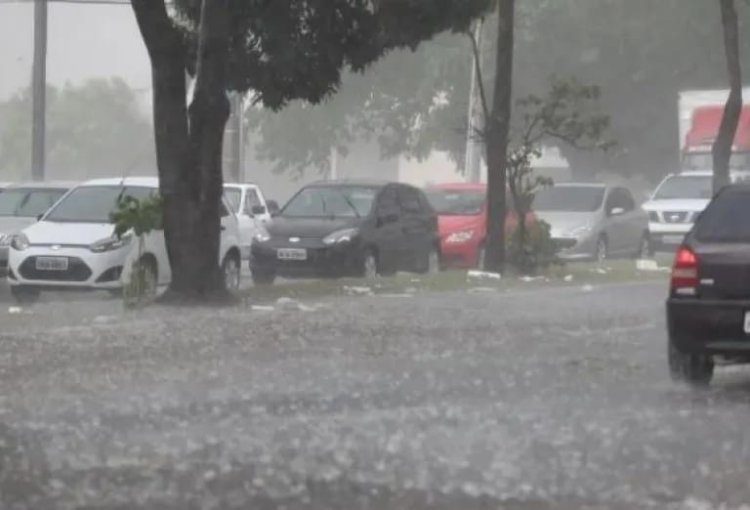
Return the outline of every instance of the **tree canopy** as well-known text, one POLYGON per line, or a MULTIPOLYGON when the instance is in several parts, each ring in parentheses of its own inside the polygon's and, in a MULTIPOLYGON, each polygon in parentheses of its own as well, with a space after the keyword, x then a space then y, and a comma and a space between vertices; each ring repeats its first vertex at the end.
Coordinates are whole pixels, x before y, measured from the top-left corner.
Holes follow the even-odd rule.
MULTIPOLYGON (((607 169, 626 174, 642 173, 656 178, 678 165, 677 95, 680 90, 696 88, 726 88, 726 72, 718 5, 702 0, 531 0, 518 3, 514 89, 516 98, 546 90, 553 75, 599 86, 602 91, 601 108, 612 115, 611 135, 619 145, 605 155, 563 148, 576 167, 586 170, 607 169)), ((256 132, 255 142, 260 156, 275 161, 278 169, 308 167, 310 163, 324 165, 332 144, 345 146, 347 139, 365 132, 378 139, 385 155, 403 152, 422 157, 432 148, 450 151, 459 166, 463 163, 471 58, 468 37, 456 34, 442 36, 421 46, 415 53, 398 53, 387 57, 364 76, 344 75, 340 96, 318 106, 302 105, 279 113, 250 111, 247 119, 256 132), (284 152, 275 134, 287 132, 285 147, 295 145, 294 151, 284 152), (326 137, 307 136, 307 130, 326 133, 326 137)), ((494 23, 485 23, 484 76, 489 79, 494 73, 493 55, 494 23)), ((750 27, 750 5, 740 2, 738 6, 742 34, 750 27)), ((741 52, 746 69, 750 68, 750 38, 744 37, 741 52)))
MULTIPOLYGON (((90 80, 78 85, 67 85, 61 88, 48 86, 47 139, 47 155, 48 177, 82 179, 135 170, 153 172, 155 164, 151 122, 141 111, 137 94, 120 78, 90 80)), ((0 173, 3 179, 25 180, 30 178, 31 116, 31 90, 24 89, 0 105, 0 173)))

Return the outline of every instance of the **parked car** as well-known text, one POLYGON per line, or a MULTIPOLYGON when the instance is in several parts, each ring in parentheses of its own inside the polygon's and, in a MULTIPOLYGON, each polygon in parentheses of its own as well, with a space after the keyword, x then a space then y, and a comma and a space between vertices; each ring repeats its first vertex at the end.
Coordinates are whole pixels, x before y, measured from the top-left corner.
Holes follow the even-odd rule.
POLYGON ((667 303, 668 345, 669 368, 673 379, 694 384, 708 384, 713 375, 715 361, 718 356, 728 362, 750 363, 750 308, 748 304, 750 300, 750 184, 729 186, 720 191, 696 222, 677 251, 671 278, 670 295, 667 303))
POLYGON ((0 276, 5 276, 7 272, 9 247, 14 236, 28 226, 37 221, 39 216, 48 210, 63 195, 71 188, 74 184, 59 182, 48 182, 8 185, 0 195, 0 276))
MULTIPOLYGON (((426 190, 426 194, 433 208, 438 214, 442 261, 445 267, 464 268, 482 267, 484 258, 487 227, 486 185, 478 183, 448 183, 432 186, 426 190)), ((514 209, 509 206, 506 221, 506 232, 512 232, 518 224, 518 217, 514 209)), ((527 224, 532 224, 535 220, 535 214, 529 213, 527 217, 527 224)))
POLYGON ((324 277, 357 276, 371 277, 403 271, 431 272, 439 269, 440 249, 436 214, 421 191, 406 184, 362 181, 330 181, 308 185, 295 194, 281 211, 255 239, 252 246, 251 269, 255 284, 272 284, 277 275, 290 278, 312 276, 324 277))
POLYGON ((608 258, 628 256, 645 257, 650 254, 650 241, 648 229, 648 215, 636 203, 630 191, 623 187, 601 184, 565 183, 542 189, 534 196, 533 209, 537 217, 550 225, 552 237, 557 246, 560 258, 570 260, 593 260, 602 261, 608 258))
POLYGON ((253 239, 263 224, 270 220, 272 213, 278 212, 278 206, 272 201, 267 202, 260 188, 254 184, 247 184, 227 183, 224 187, 225 195, 238 219, 242 260, 248 260, 250 256, 250 249, 253 239))
MULTIPOLYGON (((30 226, 14 237, 10 248, 8 281, 12 295, 20 302, 34 302, 43 290, 98 290, 119 291, 129 279, 134 262, 139 262, 138 244, 131 234, 117 239, 110 218, 119 198, 128 195, 141 200, 158 192, 158 179, 131 177, 129 178, 99 179, 87 182, 72 189, 41 217, 40 221, 30 226)), ((220 245, 220 257, 228 288, 235 289, 239 286, 240 270, 239 238, 237 220, 225 201, 222 216, 222 235, 220 245)), ((167 285, 172 278, 162 231, 144 235, 144 250, 139 261, 147 267, 147 281, 154 293, 159 285, 167 285)))
POLYGON ((669 175, 658 186, 650 200, 643 205, 649 216, 649 228, 653 250, 658 251, 674 251, 682 242, 685 236, 690 230, 699 214, 706 208, 712 196, 712 171, 691 171, 678 174, 669 175))
POLYGON ((4 190, 12 184, 8 182, 0 182, 0 193, 4 192, 2 191, 4 190))

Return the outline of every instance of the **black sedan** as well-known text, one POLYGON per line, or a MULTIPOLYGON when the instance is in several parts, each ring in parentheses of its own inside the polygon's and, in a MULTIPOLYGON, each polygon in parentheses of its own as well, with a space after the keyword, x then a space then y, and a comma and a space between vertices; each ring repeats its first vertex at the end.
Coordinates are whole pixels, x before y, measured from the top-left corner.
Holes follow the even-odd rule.
POLYGON ((674 379, 700 385, 708 384, 713 376, 715 362, 719 359, 731 363, 750 363, 750 185, 736 185, 723 189, 700 216, 677 253, 671 279, 671 291, 667 306, 667 315, 669 338, 668 355, 670 371, 674 379))
POLYGON ((433 272, 439 269, 440 261, 437 216, 422 192, 414 187, 400 183, 347 181, 328 181, 310 185, 302 188, 255 238, 252 245, 250 267, 255 285, 271 285, 276 277, 338 277, 353 276, 369 277, 392 274, 398 271, 433 272))

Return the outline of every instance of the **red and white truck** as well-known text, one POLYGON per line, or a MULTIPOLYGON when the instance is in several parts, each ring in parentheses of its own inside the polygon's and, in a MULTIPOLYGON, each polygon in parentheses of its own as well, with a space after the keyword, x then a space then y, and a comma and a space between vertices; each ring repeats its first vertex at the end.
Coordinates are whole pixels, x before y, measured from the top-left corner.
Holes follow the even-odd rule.
MULTIPOLYGON (((681 166, 682 170, 709 170, 713 169, 711 150, 718 133, 729 91, 725 90, 690 90, 679 93, 679 135, 681 166)), ((744 104, 734 142, 730 168, 736 172, 750 172, 750 87, 745 87, 743 91, 744 104)))

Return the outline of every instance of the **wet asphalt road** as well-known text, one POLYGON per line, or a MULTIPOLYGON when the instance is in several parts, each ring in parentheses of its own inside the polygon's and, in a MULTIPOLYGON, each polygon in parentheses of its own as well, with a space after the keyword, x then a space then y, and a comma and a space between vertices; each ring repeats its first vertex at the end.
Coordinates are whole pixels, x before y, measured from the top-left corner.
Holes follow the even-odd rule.
POLYGON ((245 307, 216 310, 153 309, 124 314, 119 303, 104 296, 56 297, 20 313, 9 314, 6 302, 0 309, 0 508, 183 509, 391 509, 709 509, 738 509, 750 501, 750 371, 742 368, 722 369, 710 390, 694 391, 671 384, 666 370, 662 283, 584 289, 579 287, 487 294, 430 294, 413 297, 371 297, 290 304, 265 313, 245 307))

